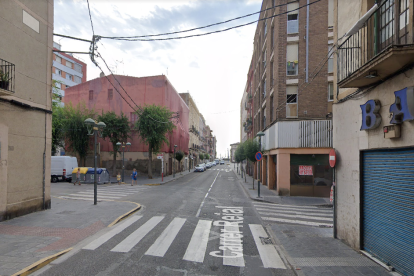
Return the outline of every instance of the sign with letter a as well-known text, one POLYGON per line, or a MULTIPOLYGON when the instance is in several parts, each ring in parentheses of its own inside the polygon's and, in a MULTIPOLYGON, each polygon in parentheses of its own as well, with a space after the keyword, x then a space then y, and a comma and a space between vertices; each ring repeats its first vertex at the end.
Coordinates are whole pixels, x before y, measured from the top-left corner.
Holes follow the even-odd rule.
POLYGON ((404 121, 410 120, 414 120, 414 87, 408 87, 401 90, 394 92, 395 96, 395 103, 390 106, 390 113, 394 113, 392 119, 390 122, 392 124, 400 124, 404 121))

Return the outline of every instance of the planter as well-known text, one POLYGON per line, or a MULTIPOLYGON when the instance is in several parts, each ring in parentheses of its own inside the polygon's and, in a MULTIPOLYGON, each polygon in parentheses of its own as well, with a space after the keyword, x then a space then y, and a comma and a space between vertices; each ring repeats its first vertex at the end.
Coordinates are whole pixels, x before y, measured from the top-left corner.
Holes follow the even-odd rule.
POLYGON ((0 81, 0 89, 9 90, 9 81, 0 81))

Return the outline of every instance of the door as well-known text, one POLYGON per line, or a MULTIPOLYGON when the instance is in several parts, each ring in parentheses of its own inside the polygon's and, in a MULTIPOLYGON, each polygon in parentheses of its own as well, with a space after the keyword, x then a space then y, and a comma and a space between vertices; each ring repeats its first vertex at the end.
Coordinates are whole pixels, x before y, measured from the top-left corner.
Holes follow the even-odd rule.
POLYGON ((414 148, 408 148, 406 149, 399 149, 368 151, 362 153, 361 188, 361 224, 362 228, 361 239, 361 245, 362 249, 388 264, 404 275, 414 275, 414 221, 413 217, 414 211, 414 148))

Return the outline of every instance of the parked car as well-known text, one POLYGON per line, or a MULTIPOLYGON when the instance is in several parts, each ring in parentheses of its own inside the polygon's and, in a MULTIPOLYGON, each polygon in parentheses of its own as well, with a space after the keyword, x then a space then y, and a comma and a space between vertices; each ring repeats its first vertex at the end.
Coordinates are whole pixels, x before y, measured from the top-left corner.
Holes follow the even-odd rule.
POLYGON ((204 172, 204 167, 200 165, 196 165, 198 166, 195 166, 194 172, 204 172))
POLYGON ((220 165, 224 165, 224 160, 220 160, 220 165))
POLYGON ((201 163, 197 166, 202 166, 204 170, 204 172, 207 168, 205 163, 201 163))
POLYGON ((51 159, 51 180, 54 184, 55 183, 59 181, 66 181, 71 182, 72 178, 72 176, 71 172, 72 172, 74 168, 78 167, 77 159, 76 157, 66 156, 52 156, 51 159))
POLYGON ((213 163, 210 162, 206 163, 206 167, 209 168, 213 167, 212 166, 212 164, 213 163))

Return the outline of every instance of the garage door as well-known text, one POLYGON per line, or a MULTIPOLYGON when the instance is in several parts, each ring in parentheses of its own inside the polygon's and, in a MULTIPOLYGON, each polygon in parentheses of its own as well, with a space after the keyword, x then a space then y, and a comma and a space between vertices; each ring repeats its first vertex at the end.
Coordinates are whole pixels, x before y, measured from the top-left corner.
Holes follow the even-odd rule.
POLYGON ((363 249, 397 270, 404 275, 414 275, 414 148, 407 149, 371 151, 362 153, 362 247, 363 249))

